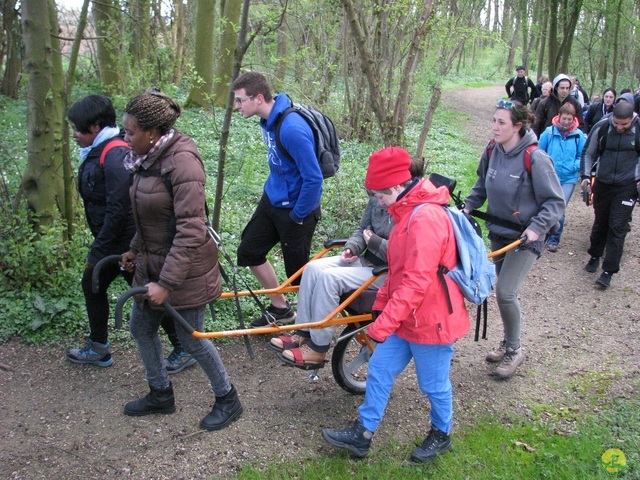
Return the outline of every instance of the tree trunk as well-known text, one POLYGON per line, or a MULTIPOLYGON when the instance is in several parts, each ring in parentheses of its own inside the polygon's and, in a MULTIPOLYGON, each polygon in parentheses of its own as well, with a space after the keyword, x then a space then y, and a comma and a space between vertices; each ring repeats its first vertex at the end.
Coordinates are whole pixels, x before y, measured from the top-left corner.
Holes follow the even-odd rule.
POLYGON ((173 43, 175 46, 175 51, 176 57, 174 60, 172 78, 173 83, 180 85, 182 79, 184 64, 184 51, 185 41, 184 34, 185 12, 183 0, 174 0, 174 19, 172 33, 173 43))
POLYGON ((558 33, 558 0, 549 0, 549 20, 548 43, 549 47, 548 56, 548 74, 550 79, 554 78, 558 72, 558 33))
POLYGON ((106 93, 111 94, 124 92, 124 83, 121 78, 121 71, 119 65, 119 58, 121 58, 120 41, 121 35, 118 31, 121 19, 120 11, 116 7, 113 0, 93 0, 93 5, 92 12, 94 20, 96 32, 98 37, 97 46, 97 52, 98 66, 101 82, 105 89, 106 93))
POLYGON ((20 51, 22 43, 18 13, 15 7, 16 0, 3 0, 2 11, 3 24, 5 35, 5 66, 2 82, 0 89, 0 94, 13 98, 17 98, 18 94, 18 83, 21 70, 20 51))
POLYGON ((51 23, 51 18, 55 17, 55 11, 49 14, 54 1, 40 0, 27 0, 22 3, 22 21, 25 56, 25 71, 28 75, 26 86, 27 108, 28 164, 22 180, 22 188, 26 196, 29 209, 36 213, 41 225, 49 225, 64 208, 64 191, 62 157, 60 146, 62 105, 60 96, 56 92, 58 79, 54 82, 54 65, 52 45, 52 34, 57 33, 51 23))
POLYGON ((130 12, 131 17, 133 21, 133 38, 130 47, 131 58, 133 67, 141 70, 148 65, 151 49, 151 37, 150 28, 151 24, 150 7, 150 0, 133 0, 130 12))
POLYGON ((238 25, 242 8, 242 0, 225 0, 223 9, 221 13, 221 22, 223 26, 221 37, 217 64, 214 77, 215 78, 214 91, 214 104, 219 107, 225 107, 229 90, 230 80, 234 62, 234 57, 237 40, 236 26, 238 25))
POLYGON ((277 59, 274 72, 274 87, 277 92, 282 87, 287 73, 289 62, 288 63, 289 47, 289 37, 290 33, 288 30, 286 20, 277 33, 277 59))
MULTIPOLYGON (((442 90, 440 82, 437 82, 434 87, 427 112, 426 113, 422 128, 419 137, 416 149, 416 156, 419 158, 423 157, 423 154, 426 141, 431 125, 441 97, 442 90)), ((425 165, 425 171, 427 166, 425 165)))
POLYGON ((214 50, 215 3, 215 0, 197 0, 196 13, 195 42, 195 54, 194 63, 195 69, 200 81, 192 86, 191 90, 185 104, 186 107, 209 107, 213 80, 214 50))
POLYGON ((617 82, 618 70, 618 48, 620 24, 622 9, 622 0, 618 0, 616 12, 616 16, 614 34, 613 44, 612 61, 612 75, 611 84, 615 86, 617 82))

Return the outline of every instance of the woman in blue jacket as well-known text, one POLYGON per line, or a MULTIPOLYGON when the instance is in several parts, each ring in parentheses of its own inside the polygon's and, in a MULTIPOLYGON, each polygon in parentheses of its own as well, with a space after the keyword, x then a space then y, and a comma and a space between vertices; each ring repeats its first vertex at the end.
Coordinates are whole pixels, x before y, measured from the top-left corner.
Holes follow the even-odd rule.
MULTIPOLYGON (((573 106, 567 103, 560 108, 559 113, 553 120, 552 125, 546 128, 539 140, 539 147, 544 150, 553 159, 556 172, 560 181, 564 196, 565 202, 568 205, 579 178, 578 174, 580 167, 581 154, 586 141, 586 135, 578 128, 579 122, 573 106)), ((546 249, 551 252, 557 251, 564 225, 565 215, 561 217, 558 231, 550 237, 546 249)))

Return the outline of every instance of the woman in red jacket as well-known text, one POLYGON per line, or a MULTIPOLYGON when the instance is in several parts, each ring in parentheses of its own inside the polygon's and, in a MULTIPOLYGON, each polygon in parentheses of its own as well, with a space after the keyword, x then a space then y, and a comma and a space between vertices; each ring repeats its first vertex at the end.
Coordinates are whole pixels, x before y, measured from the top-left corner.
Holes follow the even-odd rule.
POLYGON ((452 225, 443 206, 449 202, 449 193, 445 187, 437 188, 428 180, 412 179, 409 171, 410 159, 409 153, 399 147, 389 147, 373 153, 370 158, 365 183, 366 189, 390 210, 395 222, 388 243, 387 257, 389 269, 386 281, 379 291, 373 307, 375 321, 368 329, 369 336, 379 343, 369 363, 365 401, 359 408, 359 418, 350 426, 341 430, 323 429, 323 438, 332 445, 346 449, 360 458, 368 454, 372 437, 382 419, 396 376, 401 373, 413 357, 420 389, 428 397, 431 404, 431 428, 424 442, 412 452, 411 458, 422 463, 451 448, 450 432, 453 416, 452 390, 449 375, 454 343, 469 331, 469 318, 462 294, 454 281, 446 277, 449 296, 438 277, 438 269, 441 264, 451 270, 457 262, 457 249, 452 225), (449 297, 453 308, 453 314, 449 309, 449 297), (425 203, 424 208, 415 208, 425 203))

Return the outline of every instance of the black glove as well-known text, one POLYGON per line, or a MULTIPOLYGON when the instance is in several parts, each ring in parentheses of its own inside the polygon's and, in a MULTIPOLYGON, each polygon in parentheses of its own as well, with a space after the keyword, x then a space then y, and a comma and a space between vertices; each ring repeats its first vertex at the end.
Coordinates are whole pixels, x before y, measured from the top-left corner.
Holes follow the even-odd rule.
POLYGON ((382 312, 383 311, 377 310, 372 310, 371 314, 372 320, 373 321, 375 321, 382 312))

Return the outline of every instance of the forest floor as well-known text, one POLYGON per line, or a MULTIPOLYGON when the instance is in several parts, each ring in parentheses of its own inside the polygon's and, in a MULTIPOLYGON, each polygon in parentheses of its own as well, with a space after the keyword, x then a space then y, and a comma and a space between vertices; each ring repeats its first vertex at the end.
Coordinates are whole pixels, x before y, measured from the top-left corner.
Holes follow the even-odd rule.
MULTIPOLYGON (((197 422, 210 410, 212 397, 206 378, 197 366, 172 377, 178 409, 174 415, 133 418, 122 415, 123 404, 148 393, 145 372, 132 341, 118 341, 113 345, 114 365, 107 369, 70 364, 63 354, 68 345, 29 346, 15 340, 0 346, 0 478, 23 479, 151 478, 160 479, 222 478, 232 476, 245 464, 264 465, 279 461, 337 454, 320 436, 321 428, 341 426, 353 419, 362 397, 349 395, 335 383, 328 368, 321 372, 319 381, 311 382, 306 372, 282 365, 266 344, 267 338, 251 337, 257 359, 251 362, 241 342, 220 346, 220 353, 244 406, 244 415, 222 432, 203 432, 197 422)), ((488 340, 474 342, 472 332, 457 344, 451 375, 455 390, 455 431, 472 423, 480 413, 500 418, 526 417, 539 405, 585 413, 598 412, 591 393, 604 390, 609 398, 637 396, 640 361, 640 286, 637 275, 640 258, 640 214, 636 213, 632 230, 627 237, 621 272, 613 277, 612 286, 606 292, 593 286, 596 275, 583 271, 593 213, 576 194, 568 208, 567 222, 559 252, 545 254, 534 266, 520 293, 523 316, 522 339, 527 361, 509 381, 497 381, 483 356, 501 340, 501 325, 494 301, 490 302, 488 340)), ((428 426, 428 402, 420 395, 412 366, 398 378, 385 418, 376 435, 373 449, 394 439, 411 451, 414 440, 423 436, 428 426)), ((480 151, 490 135, 495 102, 504 93, 502 86, 462 89, 445 93, 441 102, 468 120, 469 141, 480 151)))

